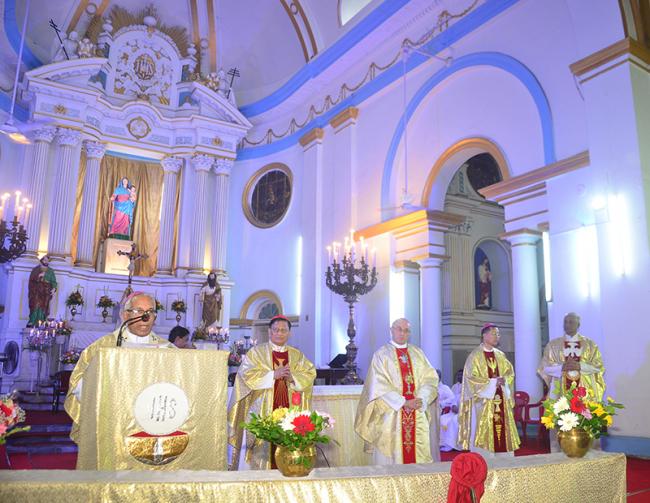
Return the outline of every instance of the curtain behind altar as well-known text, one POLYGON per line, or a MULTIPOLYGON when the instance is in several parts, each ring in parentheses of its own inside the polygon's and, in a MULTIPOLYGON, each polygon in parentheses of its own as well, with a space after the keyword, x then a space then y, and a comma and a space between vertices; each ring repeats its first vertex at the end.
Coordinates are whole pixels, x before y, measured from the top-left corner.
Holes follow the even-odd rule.
MULTIPOLYGON (((109 155, 105 155, 101 161, 93 255, 95 264, 97 264, 100 243, 107 238, 111 207, 110 198, 121 179, 126 176, 132 184, 136 186, 138 193, 133 222, 133 240, 138 246, 139 253, 149 255, 147 259, 136 261, 135 276, 151 276, 156 272, 160 225, 160 219, 164 174, 160 163, 138 161, 109 155)), ((83 181, 85 177, 86 165, 85 155, 82 151, 76 197, 76 204, 72 236, 72 259, 76 260, 76 248, 83 193, 83 181)), ((174 240, 177 233, 174 224, 174 240)), ((178 190, 176 199, 178 204, 178 190)))

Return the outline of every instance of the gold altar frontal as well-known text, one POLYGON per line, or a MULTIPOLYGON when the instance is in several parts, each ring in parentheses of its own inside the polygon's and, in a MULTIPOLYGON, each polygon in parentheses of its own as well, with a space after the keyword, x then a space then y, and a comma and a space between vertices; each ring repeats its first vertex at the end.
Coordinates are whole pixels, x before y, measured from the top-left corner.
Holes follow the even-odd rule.
MULTIPOLYGON (((0 501, 7 503, 51 503, 76 501, 93 502, 103 501, 132 503, 150 501, 237 501, 248 502, 370 502, 374 503, 415 502, 445 502, 450 481, 450 463, 416 465, 357 467, 317 469, 304 479, 285 479, 278 471, 218 472, 181 470, 174 472, 121 471, 117 472, 45 470, 9 471, 0 474, 0 501)), ((514 503, 593 502, 612 503, 625 501, 626 482, 625 455, 592 451, 581 459, 571 459, 561 453, 488 460, 489 469, 482 503, 514 503)))

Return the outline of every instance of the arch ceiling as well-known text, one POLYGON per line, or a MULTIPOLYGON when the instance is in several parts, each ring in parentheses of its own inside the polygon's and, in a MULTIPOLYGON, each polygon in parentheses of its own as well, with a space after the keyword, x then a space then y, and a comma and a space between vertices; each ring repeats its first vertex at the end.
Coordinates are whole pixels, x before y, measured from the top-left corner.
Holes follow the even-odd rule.
MULTIPOLYGON (((241 75, 234 84, 239 106, 264 97, 278 88, 310 60, 325 49, 343 33, 343 28, 338 24, 338 2, 327 2, 331 11, 325 14, 323 0, 58 0, 32 0, 27 32, 27 54, 23 59, 32 68, 35 62, 51 63, 59 43, 54 32, 48 25, 52 18, 62 30, 62 35, 76 29, 84 19, 84 11, 91 3, 96 6, 98 15, 106 15, 115 7, 121 7, 134 14, 150 5, 156 9, 159 24, 183 28, 187 31, 189 42, 195 42, 198 51, 201 39, 207 41, 211 70, 237 68, 241 75)), ((0 0, 4 5, 4 29, 9 43, 16 52, 25 9, 25 0, 0 0)))

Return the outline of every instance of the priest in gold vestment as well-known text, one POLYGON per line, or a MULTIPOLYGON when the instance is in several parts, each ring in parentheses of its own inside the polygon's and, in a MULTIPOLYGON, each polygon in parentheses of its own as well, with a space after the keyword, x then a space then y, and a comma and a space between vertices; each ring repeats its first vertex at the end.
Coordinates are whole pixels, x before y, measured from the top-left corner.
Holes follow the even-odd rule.
MULTIPOLYGON (((124 322, 131 320, 124 331, 122 337, 124 346, 147 345, 153 347, 173 347, 166 340, 159 337, 151 331, 156 318, 155 301, 151 296, 142 292, 136 292, 127 297, 121 312, 121 317, 124 322)), ((76 443, 78 439, 84 373, 94 357, 101 348, 116 347, 119 329, 100 338, 86 348, 82 353, 70 377, 69 390, 65 401, 64 408, 73 421, 70 436, 76 443)))
POLYGON ((429 463, 440 460, 439 447, 438 375, 421 349, 407 343, 411 332, 408 320, 399 318, 391 325, 391 341, 381 347, 374 353, 359 402, 355 420, 355 431, 366 443, 366 447, 373 452, 374 464, 396 464, 429 463))
MULTIPOLYGON (((290 405, 289 398, 294 391, 301 392, 301 407, 306 410, 310 407, 313 385, 316 374, 315 367, 300 350, 286 345, 290 335, 291 323, 286 317, 280 315, 272 318, 269 324, 269 343, 256 345, 247 352, 238 371, 230 399, 228 415, 229 441, 233 448, 230 469, 235 470, 239 469, 240 454, 242 449, 243 431, 239 424, 248 420, 251 412, 265 417, 271 414, 273 410, 290 405)), ((274 449, 268 442, 258 439, 250 433, 246 431, 245 462, 250 469, 266 469, 275 468, 274 449)))
POLYGON ((547 344, 537 371, 549 388, 549 396, 556 398, 558 391, 563 392, 569 389, 574 382, 578 386, 584 386, 593 400, 602 401, 605 388, 605 383, 603 378, 604 368, 600 351, 594 342, 578 333, 580 325, 580 317, 575 313, 569 313, 563 318, 565 336, 553 339, 547 344))
POLYGON ((461 449, 474 451, 486 455, 506 453, 512 454, 521 445, 513 415, 514 399, 514 369, 504 353, 496 348, 499 341, 499 328, 492 324, 486 324, 482 329, 482 344, 470 353, 464 367, 461 397, 458 421, 459 427, 458 444, 461 449))

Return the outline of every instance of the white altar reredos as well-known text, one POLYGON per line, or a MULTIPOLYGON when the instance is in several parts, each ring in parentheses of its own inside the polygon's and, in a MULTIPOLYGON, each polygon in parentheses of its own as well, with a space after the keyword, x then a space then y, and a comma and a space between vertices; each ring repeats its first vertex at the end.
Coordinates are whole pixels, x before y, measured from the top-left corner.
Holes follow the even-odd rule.
MULTIPOLYGON (((59 284, 50 305, 50 317, 71 318, 64 303, 69 293, 78 288, 86 303, 75 319, 74 329, 89 342, 113 329, 113 323, 102 323, 101 308, 94 307, 103 294, 118 302, 126 286, 125 274, 102 274, 95 231, 98 219, 98 185, 102 157, 107 154, 160 163, 164 174, 155 275, 148 277, 134 277, 133 288, 153 294, 166 308, 159 316, 154 329, 165 336, 176 321, 170 303, 181 298, 189 307, 181 323, 192 328, 202 320, 198 293, 209 270, 217 271, 224 297, 223 313, 229 313, 232 283, 226 269, 227 212, 230 175, 238 144, 252 126, 234 105, 234 99, 214 86, 205 87, 196 76, 196 50, 190 45, 184 57, 173 39, 150 24, 121 27, 114 35, 106 31, 100 34, 97 52, 107 57, 87 57, 51 63, 25 73, 24 83, 32 120, 43 122, 43 127, 34 133, 34 145, 24 163, 31 170, 29 192, 37 205, 27 228, 29 239, 27 253, 9 266, 4 323, 5 341, 15 340, 22 346, 22 333, 29 315, 27 299, 29 273, 41 255, 48 253, 59 284), (75 193, 81 162, 85 162, 85 176, 78 181, 82 207, 75 217, 75 193)), ((29 374, 29 369, 20 369, 19 381, 29 374)))

